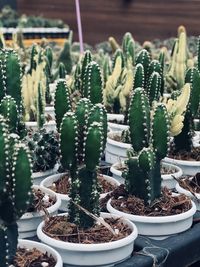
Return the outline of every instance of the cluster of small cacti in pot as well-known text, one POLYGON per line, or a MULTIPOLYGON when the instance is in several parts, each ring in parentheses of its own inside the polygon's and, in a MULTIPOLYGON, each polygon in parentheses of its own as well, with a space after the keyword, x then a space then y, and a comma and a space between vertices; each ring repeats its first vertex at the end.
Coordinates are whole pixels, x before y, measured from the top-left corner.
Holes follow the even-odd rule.
POLYGON ((16 135, 9 134, 8 127, 3 117, 1 115, 0 120, 0 153, 1 157, 0 172, 0 245, 0 258, 1 266, 9 266, 13 263, 13 259, 17 248, 17 243, 18 234, 17 225, 16 221, 25 213, 29 204, 31 200, 32 195, 31 184, 31 158, 29 153, 27 147, 16 138, 16 135))
POLYGON ((128 117, 130 129, 130 135, 131 143, 135 156, 130 156, 127 162, 128 170, 124 172, 125 179, 128 192, 144 200, 146 204, 151 203, 154 199, 159 197, 161 193, 161 160, 167 155, 169 147, 170 134, 175 135, 179 134, 183 126, 182 122, 183 118, 182 118, 188 102, 190 93, 190 87, 187 83, 182 93, 177 102, 183 106, 175 106, 174 112, 173 114, 168 111, 166 106, 162 103, 156 103, 152 111, 147 96, 144 89, 140 87, 134 89, 130 104, 128 117), (179 129, 173 128, 174 122, 178 125, 179 129))
POLYGON ((93 219, 92 219, 77 207, 76 203, 90 212, 97 215, 99 214, 99 188, 97 178, 97 168, 99 164, 101 156, 105 146, 107 131, 107 117, 106 112, 102 104, 98 104, 92 105, 89 99, 83 98, 78 103, 75 112, 69 111, 65 113, 60 126, 60 137, 61 159, 61 163, 64 169, 67 170, 71 178, 71 187, 70 196, 72 200, 69 209, 69 213, 70 221, 74 222, 83 227, 90 227, 93 223, 93 219))

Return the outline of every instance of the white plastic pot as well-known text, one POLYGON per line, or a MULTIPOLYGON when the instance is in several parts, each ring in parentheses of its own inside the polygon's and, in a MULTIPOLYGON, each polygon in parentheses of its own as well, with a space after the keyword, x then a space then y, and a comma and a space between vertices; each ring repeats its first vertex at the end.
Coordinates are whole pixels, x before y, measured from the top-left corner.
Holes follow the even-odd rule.
POLYGON ((200 172, 200 161, 191 161, 181 160, 165 157, 163 160, 164 162, 169 163, 176 165, 182 169, 183 173, 183 175, 189 175, 193 176, 198 172, 200 172))
MULTIPOLYGON (((44 225, 44 221, 40 224, 37 230, 37 235, 40 240, 56 249, 60 254, 62 258, 64 263, 76 266, 112 266, 120 262, 121 262, 130 257, 134 247, 134 242, 138 234, 136 226, 131 222, 125 219, 121 219, 125 222, 124 223, 128 225, 132 231, 130 235, 120 240, 107 243, 95 244, 85 244, 73 243, 56 240, 50 237, 43 233, 42 229, 44 225)), ((115 218, 119 216, 103 213, 100 215, 104 218, 114 217, 115 218)))
POLYGON ((108 134, 106 146, 105 153, 105 161, 108 163, 113 164, 117 162, 122 161, 126 159, 127 159, 127 150, 130 149, 131 149, 131 144, 129 144, 113 140, 111 137, 114 134, 120 134, 121 136, 121 132, 112 132, 108 133, 108 134))
POLYGON ((50 256, 51 254, 56 261, 56 263, 55 267, 63 267, 63 263, 62 259, 60 255, 56 250, 49 246, 45 244, 29 240, 19 239, 18 242, 18 247, 29 249, 31 249, 35 248, 44 253, 48 252, 46 253, 50 256))
MULTIPOLYGON (((35 236, 38 225, 42 222, 44 214, 44 211, 39 211, 41 212, 26 212, 17 222, 18 226, 19 238, 27 238, 35 236)), ((39 189, 45 193, 50 196, 53 196, 56 200, 56 201, 53 205, 48 208, 47 209, 48 213, 51 215, 57 214, 57 212, 61 204, 61 200, 57 196, 52 190, 38 186, 33 186, 34 189, 39 189)))
POLYGON ((181 214, 168 216, 160 216, 156 217, 146 216, 142 216, 129 214, 118 210, 111 206, 111 199, 110 199, 107 204, 107 208, 109 212, 128 219, 133 222, 134 222, 138 230, 138 233, 141 235, 147 236, 153 239, 157 239, 159 240, 167 238, 168 236, 176 234, 184 231, 190 228, 192 224, 193 218, 194 213, 195 214, 196 210, 196 206, 193 201, 191 209, 181 214))
POLYGON ((56 173, 58 169, 58 165, 56 164, 54 168, 55 169, 51 169, 43 172, 33 172, 32 176, 32 180, 34 185, 40 185, 40 184, 42 181, 43 180, 47 177, 56 173))
MULTIPOLYGON (((52 131, 56 131, 56 124, 55 120, 51 120, 49 121, 44 124, 44 128, 45 128, 47 132, 52 131)), ((39 130, 38 129, 37 122, 33 121, 27 121, 29 122, 25 122, 25 124, 26 128, 31 129, 35 131, 39 130)))
MULTIPOLYGON (((40 185, 43 187, 48 188, 52 186, 52 184, 60 179, 62 179, 60 178, 66 174, 64 173, 59 173, 61 174, 56 174, 48 177, 43 180, 40 185)), ((68 207, 70 199, 71 198, 67 195, 69 194, 64 194, 56 193, 57 195, 61 200, 61 205, 59 209, 61 211, 68 211, 68 207)), ((120 183, 113 178, 109 176, 105 175, 102 176, 109 182, 118 186, 120 183)), ((109 192, 105 193, 102 193, 100 196, 100 198, 102 198, 106 196, 109 192)))
POLYGON ((124 122, 124 115, 122 114, 117 114, 107 113, 107 119, 110 123, 111 122, 115 120, 120 123, 120 122, 124 122))
POLYGON ((48 115, 51 116, 52 120, 55 120, 55 111, 54 106, 46 106, 45 109, 45 115, 48 116, 48 115))
POLYGON ((176 185, 176 190, 180 193, 182 193, 191 198, 193 202, 194 202, 196 206, 198 211, 200 210, 200 193, 194 193, 194 195, 189 191, 180 186, 178 182, 176 185), (196 198, 194 196, 195 194, 196 198))
POLYGON ((113 132, 117 132, 129 129, 129 126, 128 125, 120 124, 116 123, 108 122, 108 126, 109 130, 113 132))
MULTIPOLYGON (((172 174, 163 174, 161 175, 162 181, 161 187, 162 185, 162 187, 166 186, 167 188, 171 189, 175 188, 176 183, 177 183, 173 176, 177 179, 179 179, 182 175, 183 171, 182 173, 182 169, 175 165, 162 162, 163 163, 161 163, 163 167, 176 171, 172 174)), ((121 183, 124 183, 125 181, 125 180, 122 176, 122 171, 118 170, 117 166, 118 167, 120 163, 116 163, 111 166, 110 171, 112 174, 113 178, 114 178, 121 183)), ((122 166, 124 165, 124 162, 121 162, 122 166)))

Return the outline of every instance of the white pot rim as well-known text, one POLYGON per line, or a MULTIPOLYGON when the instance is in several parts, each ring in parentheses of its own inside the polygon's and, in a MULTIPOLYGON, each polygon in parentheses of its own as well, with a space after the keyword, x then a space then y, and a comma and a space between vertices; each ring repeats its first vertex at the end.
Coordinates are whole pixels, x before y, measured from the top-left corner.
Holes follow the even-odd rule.
POLYGON ((180 193, 182 193, 192 198, 194 198, 194 196, 194 195, 195 195, 199 200, 200 198, 200 193, 194 193, 194 194, 193 196, 193 194, 188 190, 182 187, 181 187, 179 183, 177 183, 176 186, 176 190, 180 193))
POLYGON ((192 205, 191 209, 183 213, 175 215, 165 216, 155 216, 157 217, 149 216, 145 216, 135 215, 119 211, 112 206, 111 205, 111 199, 109 199, 109 200, 107 203, 107 208, 109 212, 116 214, 120 216, 123 216, 132 221, 138 222, 149 223, 163 223, 167 222, 180 221, 185 219, 191 216, 193 216, 196 211, 196 206, 194 202, 192 201, 191 200, 192 205))
POLYGON ((117 120, 124 121, 124 115, 122 114, 108 113, 107 114, 108 121, 111 120, 117 120))
POLYGON ((119 130, 124 130, 129 129, 129 126, 124 124, 109 122, 108 120, 108 127, 112 128, 116 128, 115 127, 119 128, 119 130))
POLYGON ((164 159, 165 162, 169 163, 169 162, 176 165, 177 164, 182 165, 189 166, 193 165, 191 166, 200 166, 200 161, 194 161, 190 160, 192 161, 182 160, 177 159, 166 157, 164 159))
POLYGON ((50 169, 43 172, 42 171, 38 172, 34 172, 33 171, 32 176, 33 180, 35 178, 41 177, 39 176, 44 175, 46 176, 52 173, 52 172, 57 170, 58 166, 55 165, 53 169, 50 169))
POLYGON ((116 131, 114 132, 112 131, 108 133, 107 141, 108 143, 116 146, 125 148, 130 149, 132 147, 131 144, 121 142, 117 141, 114 140, 110 138, 110 135, 115 134, 113 135, 120 134, 121 136, 121 131, 116 131))
MULTIPOLYGON (((174 170, 175 168, 176 172, 171 174, 162 174, 161 176, 163 180, 169 180, 173 179, 172 175, 176 177, 178 176, 178 177, 182 176, 183 172, 181 168, 176 165, 169 163, 165 162, 161 162, 161 165, 164 166, 171 166, 174 170)), ((113 164, 112 165, 110 169, 111 172, 119 176, 122 176, 122 171, 119 170, 115 167, 118 166, 120 164, 124 165, 124 161, 120 162, 122 163, 117 162, 113 164)))
MULTIPOLYGON (((124 238, 116 241, 112 241, 107 243, 93 244, 85 244, 73 243, 57 240, 54 239, 48 236, 44 233, 43 233, 42 229, 44 225, 44 221, 40 223, 37 229, 37 234, 38 238, 44 242, 49 244, 50 246, 51 244, 55 247, 57 247, 73 251, 101 251, 108 250, 120 247, 120 246, 124 246, 132 242, 132 240, 135 240, 138 235, 138 232, 136 227, 135 224, 128 220, 124 218, 122 218, 132 229, 132 230, 131 234, 124 238)), ((101 213, 102 216, 118 218, 119 216, 115 214, 105 213, 101 213)), ((67 213, 63 214, 56 215, 58 216, 67 215, 67 213)))
MULTIPOLYGON (((37 122, 35 121, 26 121, 25 124, 26 126, 33 127, 37 127, 37 122)), ((55 125, 56 124, 55 120, 48 120, 50 121, 46 121, 44 124, 44 126, 49 125, 55 125)))
MULTIPOLYGON (((41 186, 35 185, 32 186, 35 190, 39 189, 49 195, 54 197, 56 200, 56 202, 51 206, 47 208, 48 213, 50 214, 58 210, 61 205, 61 199, 58 197, 57 196, 55 192, 47 188, 41 186)), ((34 218, 43 216, 45 215, 44 211, 40 211, 38 212, 28 212, 24 213, 20 219, 21 220, 26 220, 34 217, 34 218)))
POLYGON ((24 239, 18 239, 18 246, 22 246, 26 248, 27 244, 28 246, 28 248, 33 247, 39 250, 41 249, 44 250, 53 256, 56 261, 56 263, 55 267, 59 267, 63 266, 63 262, 61 257, 60 255, 56 250, 49 246, 43 243, 38 242, 30 240, 24 239))

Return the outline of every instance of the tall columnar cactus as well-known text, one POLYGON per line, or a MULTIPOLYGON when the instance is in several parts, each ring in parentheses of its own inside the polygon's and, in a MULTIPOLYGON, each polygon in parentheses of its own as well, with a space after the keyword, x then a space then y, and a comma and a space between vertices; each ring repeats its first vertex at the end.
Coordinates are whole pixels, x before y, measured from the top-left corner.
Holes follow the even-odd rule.
POLYGON ((19 112, 20 110, 21 112, 21 83, 22 75, 20 63, 19 58, 17 54, 14 50, 8 49, 1 49, 0 52, 0 101, 5 95, 9 95, 14 98, 17 104, 19 112))
POLYGON ((144 68, 142 64, 140 63, 139 63, 135 66, 134 75, 134 81, 133 85, 134 83, 133 87, 134 89, 139 87, 144 88, 145 83, 144 68))
POLYGON ((69 90, 65 80, 59 80, 56 86, 54 102, 55 114, 57 129, 59 132, 61 122, 63 117, 66 112, 71 110, 71 106, 70 99, 69 90))
POLYGON ((193 68, 188 69, 187 73, 186 74, 185 81, 191 85, 191 92, 188 106, 186 112, 183 124, 184 124, 183 128, 181 133, 174 138, 175 150, 178 152, 182 150, 185 151, 190 151, 193 147, 192 138, 192 134, 193 120, 198 111, 198 110, 200 103, 200 74, 198 70, 198 69, 193 67, 193 68))
POLYGON ((127 63, 128 62, 130 62, 130 64, 134 65, 135 61, 135 43, 133 38, 131 34, 132 33, 127 32, 123 37, 122 46, 123 51, 125 55, 127 63))
POLYGON ((150 59, 151 61, 150 56, 147 50, 143 49, 144 50, 141 50, 137 56, 136 61, 136 65, 140 63, 141 64, 143 65, 144 70, 144 74, 145 80, 144 78, 145 83, 145 87, 148 80, 149 71, 150 59))
POLYGON ((153 101, 158 101, 158 100, 161 95, 162 79, 159 73, 157 72, 153 72, 149 78, 149 81, 147 87, 147 92, 149 99, 150 104, 151 106, 153 101))
POLYGON ((31 195, 31 167, 30 156, 25 145, 17 141, 15 141, 9 133, 4 119, 0 116, 0 153, 1 157, 0 172, 0 245, 0 257, 1 265, 6 267, 11 265, 15 254, 17 246, 17 241, 18 235, 16 222, 25 212, 27 208, 30 203, 31 195))
POLYGON ((38 85, 37 103, 37 124, 39 129, 42 128, 45 122, 45 100, 44 102, 45 96, 43 94, 42 86, 40 82, 38 85))
POLYGON ((84 97, 89 98, 92 104, 101 103, 102 103, 103 99, 103 87, 102 76, 99 65, 94 61, 91 61, 87 66, 86 68, 84 77, 82 85, 83 95, 84 97))
POLYGON ((65 65, 61 62, 60 61, 58 68, 58 77, 61 79, 65 79, 67 73, 66 72, 65 65))
POLYGON ((133 149, 138 155, 134 157, 130 157, 127 161, 128 170, 125 174, 126 180, 126 185, 128 192, 144 200, 146 204, 151 202, 156 198, 160 196, 161 190, 161 185, 160 162, 167 154, 169 142, 169 134, 170 122, 167 110, 164 104, 157 104, 154 109, 152 118, 150 122, 150 107, 148 99, 143 88, 136 88, 133 93, 129 110, 129 121, 131 142, 133 149))
POLYGON ((31 48, 30 63, 30 67, 28 73, 31 74, 32 74, 32 72, 34 69, 35 71, 38 63, 39 55, 40 50, 38 45, 37 44, 33 44, 32 48, 31 48))

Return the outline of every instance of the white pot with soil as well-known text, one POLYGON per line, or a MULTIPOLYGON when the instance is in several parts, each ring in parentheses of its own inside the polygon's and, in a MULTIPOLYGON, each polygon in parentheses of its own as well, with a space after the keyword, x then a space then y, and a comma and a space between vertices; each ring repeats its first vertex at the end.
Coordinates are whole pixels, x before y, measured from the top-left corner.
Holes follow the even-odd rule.
POLYGON ((123 123, 124 121, 124 116, 125 115, 121 114, 107 113, 107 120, 110 122, 114 122, 123 123))
MULTIPOLYGON (((46 121, 43 127, 48 131, 46 132, 55 131, 56 131, 56 124, 55 120, 51 120, 47 122, 46 121)), ((25 122, 25 124, 26 128, 31 129, 34 131, 37 131, 38 129, 37 122, 33 121, 27 121, 29 122, 25 122)))
MULTIPOLYGON (((36 235, 36 231, 38 226, 43 219, 45 213, 42 209, 41 211, 26 212, 17 222, 18 226, 19 238, 27 238, 32 237, 36 235)), ((48 205, 48 202, 50 202, 50 199, 53 200, 52 204, 49 203, 51 205, 50 206, 46 208, 48 214, 52 215, 57 214, 59 208, 61 204, 61 200, 57 196, 52 190, 38 186, 33 186, 33 189, 36 190, 40 189, 42 193, 45 193, 43 200, 48 205)))
MULTIPOLYGON (((172 189, 175 188, 177 182, 176 181, 173 177, 174 177, 177 179, 179 179, 182 175, 182 169, 175 165, 162 162, 161 165, 161 176, 162 180, 161 185, 162 187, 166 186, 168 189, 172 189)), ((120 163, 116 163, 111 166, 110 170, 112 174, 113 178, 114 178, 121 183, 124 183, 125 181, 125 180, 122 176, 122 169, 126 168, 125 167, 124 161, 120 163)))
POLYGON ((196 206, 193 201, 192 203, 192 207, 187 211, 180 214, 173 215, 167 216, 145 216, 135 215, 123 212, 118 210, 111 205, 111 199, 110 199, 107 204, 107 208, 109 212, 128 219, 133 222, 134 222, 138 230, 138 233, 141 235, 147 236, 153 239, 161 240, 167 238, 168 236, 183 232, 190 228, 192 224, 193 220, 193 215, 195 214, 196 210, 196 206))
MULTIPOLYGON (((106 243, 84 244, 68 242, 57 240, 49 236, 42 231, 44 226, 44 222, 41 223, 38 228, 37 231, 38 238, 43 242, 51 246, 57 250, 61 256, 65 264, 69 264, 75 266, 95 266, 102 266, 100 267, 107 266, 113 266, 116 264, 125 260, 131 256, 134 246, 134 242, 138 235, 136 226, 131 222, 123 218, 122 220, 124 225, 128 226, 131 230, 131 233, 127 236, 119 240, 111 241, 106 243)), ((100 214, 104 219, 112 217, 117 218, 118 216, 105 213, 100 214)))
MULTIPOLYGON (((48 177, 43 180, 40 185, 43 187, 48 188, 50 188, 55 191, 57 195, 61 200, 61 205, 59 209, 61 211, 68 211, 68 207, 70 199, 70 198, 67 193, 58 193, 56 189, 55 183, 66 176, 66 174, 64 173, 60 173, 48 177)), ((105 175, 103 175, 103 178, 109 183, 115 187, 117 187, 120 183, 113 178, 109 176, 105 175)), ((106 196, 106 195, 111 192, 109 191, 101 194, 100 197, 102 198, 106 196)), ((68 191, 69 189, 70 181, 69 184, 67 186, 69 188, 66 188, 66 183, 64 187, 64 191, 68 191)))
POLYGON ((127 125, 117 123, 109 122, 108 121, 108 126, 109 130, 113 132, 117 132, 125 130, 128 130, 129 128, 129 126, 127 125))
POLYGON ((41 182, 47 177, 56 173, 58 169, 58 165, 56 164, 54 168, 49 170, 43 171, 45 172, 33 172, 32 175, 32 181, 34 185, 40 185, 41 182))
POLYGON ((176 165, 182 169, 183 173, 183 175, 189 175, 193 176, 194 175, 198 172, 200 172, 200 161, 188 160, 180 160, 172 158, 166 157, 163 160, 164 162, 176 165))
POLYGON ((131 149, 131 144, 125 143, 118 141, 114 140, 116 136, 120 138, 121 136, 121 132, 110 132, 108 134, 106 146, 105 153, 105 161, 108 163, 113 164, 120 161, 127 159, 127 150, 131 149))
MULTIPOLYGON (((192 180, 193 177, 189 177, 191 178, 187 179, 188 182, 186 182, 186 189, 184 185, 182 185, 182 181, 183 182, 181 179, 181 182, 176 184, 176 190, 180 193, 182 193, 191 198, 192 200, 196 205, 198 212, 200 209, 200 193, 196 193, 196 189, 191 187, 192 186, 187 183, 192 180)), ((198 188, 199 190, 199 186, 198 184, 198 188)), ((183 179, 183 181, 184 180, 186 179, 183 179)))
MULTIPOLYGON (((62 259, 60 255, 56 250, 51 247, 47 245, 42 243, 29 240, 21 239, 19 239, 18 242, 18 247, 23 248, 29 250, 36 249, 45 254, 46 252, 48 256, 52 256, 55 260, 56 264, 55 263, 55 267, 63 267, 63 263, 62 259)), ((48 266, 46 265, 40 265, 43 266, 48 266)))

